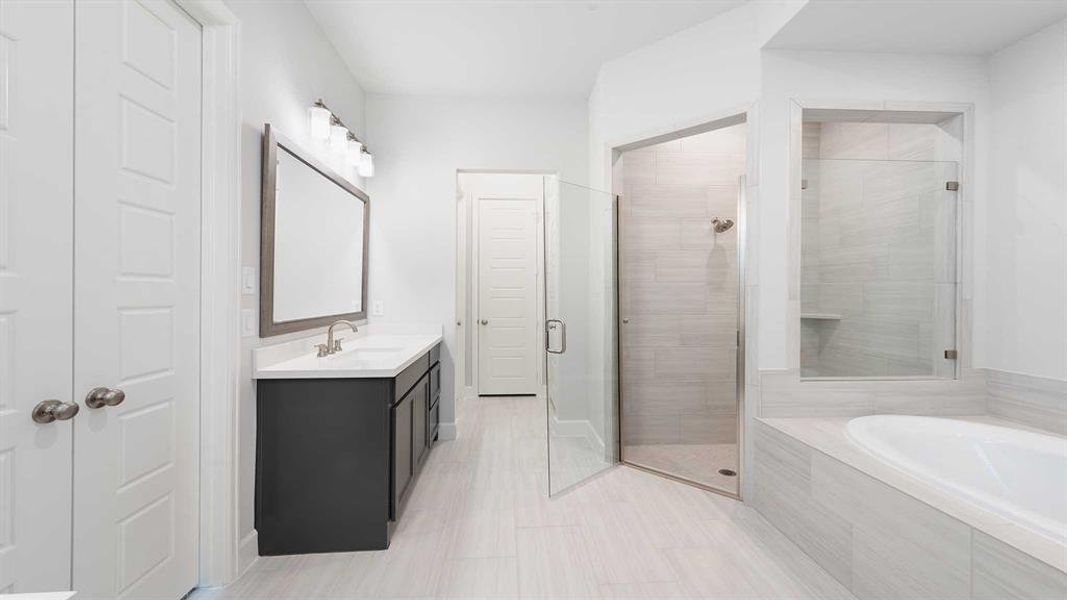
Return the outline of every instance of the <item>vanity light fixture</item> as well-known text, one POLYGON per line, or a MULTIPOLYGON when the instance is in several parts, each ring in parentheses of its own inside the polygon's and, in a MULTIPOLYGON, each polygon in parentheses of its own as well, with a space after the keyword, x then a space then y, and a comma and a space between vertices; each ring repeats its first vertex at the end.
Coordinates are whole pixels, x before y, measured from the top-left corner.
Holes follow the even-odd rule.
POLYGON ((362 177, 372 177, 374 173, 373 156, 362 141, 358 139, 330 109, 319 99, 308 110, 309 114, 310 134, 312 138, 329 142, 328 146, 332 152, 340 157, 362 177))
POLYGON ((347 128, 341 125, 333 125, 330 127, 329 142, 329 148, 333 153, 342 155, 347 152, 348 132, 347 128))
POLYGON ((348 138, 347 145, 347 149, 346 160, 351 167, 358 167, 363 153, 363 144, 352 137, 348 138))
POLYGON ((361 154, 357 167, 357 172, 359 176, 367 178, 374 176, 374 172, 373 155, 371 154, 364 148, 361 154))
POLYGON ((329 138, 332 113, 328 109, 317 104, 308 108, 309 120, 310 137, 317 140, 324 141, 329 138))

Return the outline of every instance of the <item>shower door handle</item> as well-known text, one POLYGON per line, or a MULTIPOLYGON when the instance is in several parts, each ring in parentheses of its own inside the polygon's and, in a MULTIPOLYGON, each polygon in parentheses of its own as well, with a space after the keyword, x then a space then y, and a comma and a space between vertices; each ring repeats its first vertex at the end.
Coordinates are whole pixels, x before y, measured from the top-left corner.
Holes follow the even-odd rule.
POLYGON ((565 353, 567 348, 566 325, 564 321, 560 319, 548 319, 546 322, 546 337, 545 342, 546 348, 546 352, 554 354, 561 354, 565 353), (558 351, 551 348, 551 332, 558 327, 561 331, 561 346, 558 351))

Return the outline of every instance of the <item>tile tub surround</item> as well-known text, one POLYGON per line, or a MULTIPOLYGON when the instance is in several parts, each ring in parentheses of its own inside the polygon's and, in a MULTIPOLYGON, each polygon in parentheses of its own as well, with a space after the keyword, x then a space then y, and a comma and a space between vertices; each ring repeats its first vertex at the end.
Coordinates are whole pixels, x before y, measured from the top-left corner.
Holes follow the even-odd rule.
POLYGON ((621 194, 620 255, 620 311, 629 322, 622 326, 622 440, 624 445, 722 444, 737 443, 736 344, 738 300, 737 227, 717 235, 711 222, 715 216, 737 220, 738 179, 745 171, 746 125, 742 124, 624 152, 621 157, 621 180, 616 190, 621 194))
POLYGON ((960 379, 906 379, 884 380, 873 379, 829 380, 801 380, 797 369, 765 369, 760 371, 759 416, 768 418, 797 417, 859 416, 873 414, 904 414, 938 416, 985 415, 987 411, 986 371, 982 369, 963 369, 960 379))
POLYGON ((1051 379, 992 369, 986 369, 989 414, 1067 436, 1067 381, 1051 379))
MULTIPOLYGON (((1026 530, 889 466, 850 443, 843 430, 849 418, 794 418, 790 419, 758 419, 754 427, 753 506, 859 598, 1061 598, 1067 596, 1067 547, 1026 530)), ((976 421, 1009 426, 1017 426, 996 417, 970 417, 976 421)))

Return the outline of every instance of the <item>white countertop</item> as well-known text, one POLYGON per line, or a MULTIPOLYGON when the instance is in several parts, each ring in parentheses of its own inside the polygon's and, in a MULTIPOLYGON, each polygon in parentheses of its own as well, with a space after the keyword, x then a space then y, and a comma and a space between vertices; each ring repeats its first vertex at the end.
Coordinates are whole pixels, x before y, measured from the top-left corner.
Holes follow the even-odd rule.
POLYGON ((422 331, 375 328, 365 326, 355 335, 346 329, 337 333, 343 340, 341 353, 319 358, 314 345, 325 342, 325 334, 320 334, 280 344, 254 349, 254 379, 360 378, 393 378, 443 339, 441 334, 422 331))

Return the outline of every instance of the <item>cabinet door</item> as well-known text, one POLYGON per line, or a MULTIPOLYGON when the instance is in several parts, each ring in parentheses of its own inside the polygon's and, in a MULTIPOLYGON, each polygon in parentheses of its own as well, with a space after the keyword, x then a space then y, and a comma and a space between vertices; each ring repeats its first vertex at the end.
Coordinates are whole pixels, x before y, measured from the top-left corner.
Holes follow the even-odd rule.
POLYGON ((426 448, 426 433, 429 393, 429 377, 425 377, 412 389, 413 401, 413 420, 412 449, 415 466, 420 463, 426 448))
POLYGON ((70 590, 72 430, 73 420, 34 421, 31 415, 38 402, 49 400, 73 403, 71 359, 72 347, 73 84, 73 2, 0 1, 0 594, 70 590))
POLYGON ((413 396, 411 392, 392 408, 392 467, 391 471, 392 485, 392 494, 390 510, 391 518, 396 519, 401 499, 405 492, 413 474, 412 455, 412 420, 413 396))

